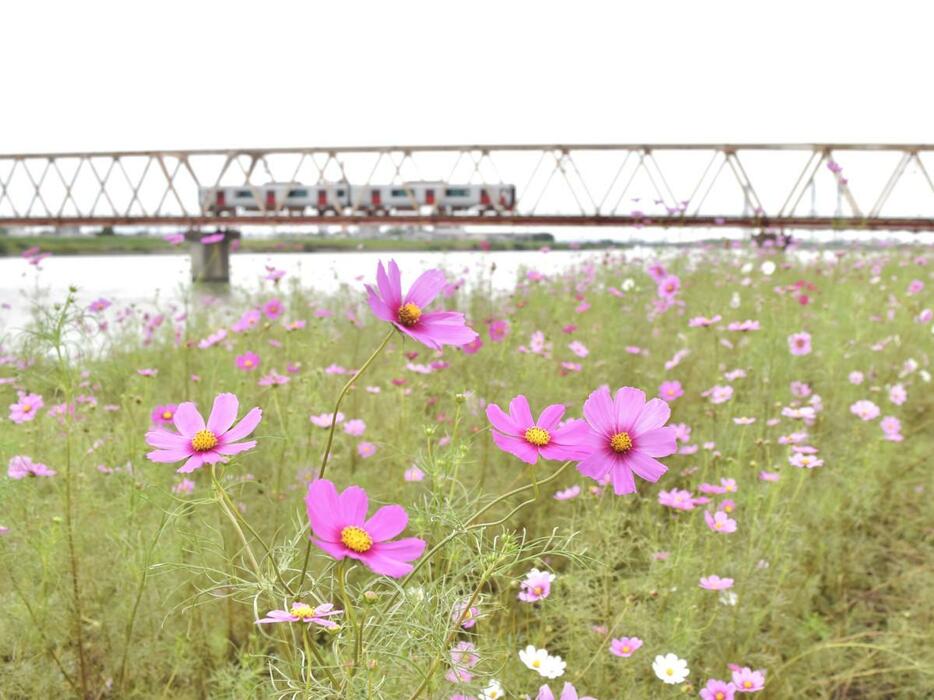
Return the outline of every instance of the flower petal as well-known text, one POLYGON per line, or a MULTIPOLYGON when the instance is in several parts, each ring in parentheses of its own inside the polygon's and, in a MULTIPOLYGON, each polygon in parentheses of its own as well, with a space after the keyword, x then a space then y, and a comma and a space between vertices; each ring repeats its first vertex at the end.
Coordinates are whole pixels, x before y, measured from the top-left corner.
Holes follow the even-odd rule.
POLYGON ((590 394, 583 407, 584 416, 595 432, 609 436, 617 431, 617 423, 614 405, 608 388, 604 386, 599 388, 590 394))
POLYGON ((534 419, 531 413, 529 402, 525 396, 520 394, 512 399, 509 406, 509 413, 519 429, 523 432, 534 425, 534 419))
POLYGON ((176 470, 177 473, 189 473, 201 468, 205 461, 203 454, 197 453, 190 456, 188 460, 181 467, 176 470))
POLYGON ((520 430, 511 417, 507 414, 496 404, 491 403, 486 406, 486 414, 488 419, 495 429, 507 435, 516 436, 519 434, 520 430))
POLYGON ((331 542, 312 537, 311 540, 313 544, 335 559, 342 560, 349 554, 354 554, 349 550, 340 542, 331 542))
POLYGON ((340 542, 340 532, 344 524, 341 518, 338 493, 333 483, 326 479, 315 479, 308 487, 305 499, 306 510, 312 531, 317 537, 333 542, 340 542))
POLYGON ((147 443, 152 446, 157 448, 166 449, 187 448, 189 443, 190 439, 175 433, 164 430, 154 430, 146 433, 145 438, 147 443))
POLYGON ((638 435, 634 444, 636 449, 652 457, 665 457, 670 455, 677 451, 676 432, 674 428, 664 427, 649 431, 638 435))
POLYGON ((656 482, 663 474, 667 472, 667 467, 650 456, 637 449, 630 452, 626 455, 626 461, 629 467, 641 478, 651 482, 656 482))
POLYGON ((626 464, 619 463, 612 469, 611 476, 615 495, 624 495, 636 492, 636 486, 632 471, 626 464))
POLYGON ((159 463, 170 463, 180 461, 188 458, 191 454, 191 450, 179 449, 162 449, 152 451, 147 454, 147 458, 151 461, 159 463))
POLYGON ((536 425, 548 431, 553 431, 559 423, 564 414, 566 409, 563 404, 554 404, 545 407, 540 414, 536 425))
POLYGON ((422 309, 428 306, 438 295, 446 282, 445 274, 441 270, 435 269, 425 271, 420 275, 412 285, 404 298, 403 303, 412 303, 422 309))
POLYGON ((224 434, 231 426, 236 418, 239 407, 239 402, 235 394, 229 393, 221 393, 215 398, 210 415, 207 421, 206 427, 217 436, 224 434))
POLYGON ((253 407, 243 418, 239 423, 222 435, 218 436, 222 444, 227 445, 243 438, 252 433, 262 419, 262 410, 257 407, 253 407))
POLYGON ((645 404, 638 416, 632 427, 633 436, 638 436, 643 433, 662 427, 670 417, 671 411, 670 405, 664 400, 657 398, 653 398, 645 404))
POLYGON ((342 521, 341 526, 344 527, 351 525, 361 527, 365 523, 368 506, 368 498, 365 490, 358 486, 350 486, 341 493, 338 498, 340 516, 342 521))
POLYGON ((175 413, 173 417, 173 422, 176 428, 181 435, 190 439, 194 434, 206 427, 203 418, 193 402, 183 402, 177 406, 175 413))
POLYGON ((633 426, 645 404, 646 399, 644 391, 631 387, 623 387, 617 390, 614 400, 614 410, 617 422, 617 429, 623 430, 627 432, 633 432, 633 426))
POLYGON ((408 521, 407 513, 401 505, 388 505, 380 508, 365 522, 364 529, 370 536, 374 542, 382 542, 397 536, 406 528, 408 521))
POLYGON ((218 454, 228 456, 234 455, 251 449, 257 445, 256 440, 241 442, 221 445, 215 448, 215 450, 218 454))
POLYGON ((515 456, 524 462, 533 465, 537 462, 539 453, 537 448, 520 438, 505 435, 494 431, 492 435, 493 440, 499 448, 515 456))

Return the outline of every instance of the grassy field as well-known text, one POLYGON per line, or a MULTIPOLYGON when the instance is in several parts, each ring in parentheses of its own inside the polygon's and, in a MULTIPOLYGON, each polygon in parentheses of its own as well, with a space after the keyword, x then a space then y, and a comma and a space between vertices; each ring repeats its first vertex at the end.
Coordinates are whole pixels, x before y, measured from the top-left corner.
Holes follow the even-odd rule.
MULTIPOLYGON (((583 698, 695 698, 711 679, 731 680, 731 665, 764 672, 763 698, 931 698, 934 694, 934 508, 932 504, 931 269, 924 250, 854 250, 805 263, 792 255, 765 251, 696 249, 661 261, 624 262, 616 253, 598 256, 561 276, 524 275, 509 294, 492 292, 485 273, 497 257, 479 253, 476 269, 445 271, 450 284, 428 309, 461 309, 483 344, 435 352, 375 317, 359 284, 324 298, 281 278, 255 298, 236 291, 230 303, 127 308, 117 299, 100 311, 72 301, 36 310, 33 333, 5 344, 0 355, 1 400, 0 455, 15 477, 0 480, 1 697, 10 698, 520 698, 571 682, 583 698), (548 404, 565 404, 568 418, 581 418, 585 400, 602 386, 635 388, 668 400, 678 453, 658 458, 669 469, 655 484, 636 477, 638 493, 623 495, 577 471, 576 459, 527 464, 494 444, 485 407, 525 395, 535 416, 548 404), (325 476, 341 491, 354 483, 366 489, 371 507, 399 503, 409 514, 404 536, 427 542, 408 576, 375 574, 362 562, 335 559, 310 541, 305 495, 330 450, 325 476), (189 473, 147 459, 146 434, 163 413, 191 400, 205 416, 223 391, 239 397, 238 421, 254 406, 262 410, 253 448, 189 473), (337 631, 302 621, 257 625, 256 621, 297 601, 340 608, 337 631), (559 678, 545 679, 518 655, 530 644, 567 663, 559 678), (690 673, 668 675, 652 661, 669 653, 685 661, 690 673), (329 451, 327 423, 342 389, 349 384, 329 451), (699 580, 713 575, 734 580, 728 590, 706 590, 699 580), (550 584, 521 585, 532 568, 555 575, 550 584), (707 525, 715 511, 736 522, 735 533, 707 525), (722 316, 705 328, 690 319, 722 316)), ((421 271, 405 270, 403 288, 421 271)), ((359 270, 374 285, 376 270, 359 270)))

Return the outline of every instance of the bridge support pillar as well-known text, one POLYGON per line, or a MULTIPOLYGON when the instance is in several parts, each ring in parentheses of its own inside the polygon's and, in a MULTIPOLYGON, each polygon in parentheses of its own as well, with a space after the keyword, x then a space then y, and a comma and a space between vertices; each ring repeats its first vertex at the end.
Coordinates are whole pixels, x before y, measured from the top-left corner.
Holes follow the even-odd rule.
POLYGON ((191 263, 192 282, 229 283, 230 279, 230 253, 238 248, 240 236, 238 231, 219 231, 212 233, 206 233, 198 231, 188 231, 185 237, 189 244, 189 251, 191 263))

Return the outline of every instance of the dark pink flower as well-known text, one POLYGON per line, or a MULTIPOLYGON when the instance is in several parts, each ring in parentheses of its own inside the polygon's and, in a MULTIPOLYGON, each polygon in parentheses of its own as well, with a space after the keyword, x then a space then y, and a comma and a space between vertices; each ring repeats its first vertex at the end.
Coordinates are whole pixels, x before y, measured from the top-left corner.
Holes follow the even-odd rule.
POLYGON ((309 484, 305 502, 313 535, 312 543, 339 561, 347 557, 360 561, 374 572, 396 578, 408 574, 413 568, 410 562, 420 557, 427 543, 419 537, 390 541, 404 530, 409 518, 401 505, 388 505, 380 508, 367 520, 368 500, 366 491, 358 486, 350 486, 339 494, 331 480, 318 479, 309 484))
POLYGON ((172 422, 177 408, 177 404, 169 404, 165 405, 158 405, 154 407, 151 413, 151 420, 154 425, 165 425, 172 422))
POLYGON ((211 413, 206 423, 193 402, 184 402, 177 407, 172 421, 179 433, 158 429, 146 433, 146 442, 156 449, 146 455, 152 462, 167 463, 186 460, 177 472, 187 473, 200 468, 205 464, 212 464, 225 461, 227 457, 251 449, 256 445, 256 441, 237 442, 253 432, 263 416, 260 408, 252 408, 237 425, 233 425, 238 413, 239 403, 235 394, 223 393, 215 398, 211 413))
POLYGON ((387 273, 380 261, 377 271, 377 288, 367 284, 368 301, 373 313, 382 320, 392 323, 397 329, 430 348, 439 349, 444 345, 464 346, 474 340, 478 334, 466 325, 463 314, 449 311, 427 312, 423 311, 440 293, 445 283, 444 274, 438 269, 426 271, 416 280, 404 296, 402 292, 400 271, 395 261, 390 260, 387 273))
POLYGON ((636 492, 634 473, 647 481, 656 482, 668 469, 654 458, 669 456, 676 451, 675 429, 664 426, 671 414, 667 402, 656 398, 646 402, 644 391, 630 387, 618 389, 614 398, 607 387, 602 387, 590 394, 584 405, 584 415, 590 428, 586 442, 591 454, 579 462, 578 469, 584 475, 599 481, 609 476, 617 496, 636 492))
POLYGON ((252 371, 259 367, 261 361, 259 356, 252 352, 247 352, 236 357, 236 366, 243 371, 252 371))
POLYGON ((492 437, 497 446, 529 464, 535 464, 540 456, 548 460, 579 459, 589 451, 581 445, 588 433, 586 422, 579 420, 570 420, 558 427, 566 408, 560 404, 549 405, 541 413, 537 421, 533 418, 527 398, 520 394, 511 400, 508 415, 496 404, 488 404, 486 414, 493 426, 492 437))

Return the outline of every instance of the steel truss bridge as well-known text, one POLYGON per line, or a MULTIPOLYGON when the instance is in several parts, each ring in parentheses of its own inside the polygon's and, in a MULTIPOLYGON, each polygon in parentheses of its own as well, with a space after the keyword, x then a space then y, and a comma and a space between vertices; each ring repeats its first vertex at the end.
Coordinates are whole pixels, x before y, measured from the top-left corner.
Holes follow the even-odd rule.
POLYGON ((554 144, 532 145, 403 146, 139 151, 0 155, 0 227, 157 226, 198 227, 299 225, 566 226, 747 227, 762 230, 807 229, 934 231, 934 144, 554 144), (305 183, 396 184, 415 181, 434 181, 455 184, 508 183, 516 186, 516 206, 510 211, 441 213, 424 209, 374 214, 350 209, 329 215, 271 209, 218 215, 201 210, 198 187, 234 186, 257 187, 271 183, 305 183))

